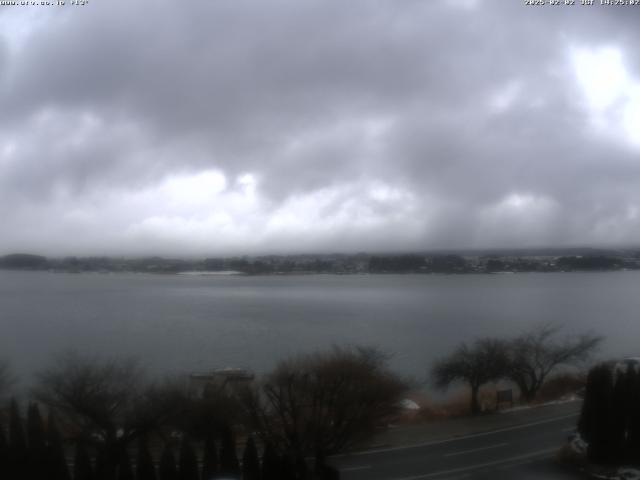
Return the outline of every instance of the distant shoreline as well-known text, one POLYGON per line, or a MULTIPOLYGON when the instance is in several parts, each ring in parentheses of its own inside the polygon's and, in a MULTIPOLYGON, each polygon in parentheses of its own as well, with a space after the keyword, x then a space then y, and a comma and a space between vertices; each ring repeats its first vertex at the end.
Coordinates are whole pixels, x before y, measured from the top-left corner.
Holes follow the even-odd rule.
POLYGON ((475 272, 356 272, 322 272, 304 271, 284 272, 252 273, 232 271, 210 272, 189 271, 181 272, 142 271, 134 270, 103 271, 97 270, 69 270, 47 269, 5 268, 0 266, 0 272, 16 272, 62 274, 75 275, 89 274, 96 275, 128 274, 161 276, 194 277, 273 277, 296 276, 386 276, 431 276, 435 275, 448 276, 476 276, 483 275, 500 276, 514 274, 559 274, 582 273, 618 273, 639 271, 640 269, 629 269, 571 270, 525 271, 512 271, 490 272, 483 271, 475 272))
POLYGON ((590 249, 571 249, 552 251, 514 251, 467 254, 432 254, 415 253, 379 255, 363 253, 351 254, 278 255, 190 259, 155 257, 127 258, 107 257, 76 257, 52 258, 26 253, 10 254, 0 258, 0 269, 46 271, 75 273, 86 272, 129 272, 184 275, 188 276, 326 274, 346 275, 361 274, 492 274, 547 272, 640 270, 640 249, 614 251, 590 249))

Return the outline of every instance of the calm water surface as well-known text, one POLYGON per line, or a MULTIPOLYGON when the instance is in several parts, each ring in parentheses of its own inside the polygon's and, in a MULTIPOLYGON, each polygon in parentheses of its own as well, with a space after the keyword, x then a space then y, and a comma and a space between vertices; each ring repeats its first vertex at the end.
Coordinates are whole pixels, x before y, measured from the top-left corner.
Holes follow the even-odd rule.
POLYGON ((593 330, 608 337, 601 354, 640 355, 640 272, 473 275, 379 275, 337 276, 325 275, 248 277, 240 276, 208 277, 130 274, 64 274, 0 271, 0 357, 9 357, 14 371, 24 378, 46 365, 52 353, 72 347, 82 352, 115 355, 136 355, 151 372, 187 371, 237 365, 263 372, 287 354, 344 343, 375 344, 395 354, 391 365, 400 372, 423 379, 432 359, 445 353, 461 341, 484 335, 514 335, 536 322, 553 321, 565 326, 566 333, 593 330))

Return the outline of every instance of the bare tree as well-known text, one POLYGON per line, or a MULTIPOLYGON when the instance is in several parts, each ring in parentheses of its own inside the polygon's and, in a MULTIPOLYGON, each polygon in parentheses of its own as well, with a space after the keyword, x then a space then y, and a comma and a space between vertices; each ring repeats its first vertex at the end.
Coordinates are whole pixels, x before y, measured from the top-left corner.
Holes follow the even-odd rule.
POLYGON ((243 390, 241 397, 248 412, 252 427, 260 433, 266 443, 277 446, 281 452, 289 456, 300 470, 306 456, 315 455, 317 465, 323 465, 325 456, 339 452, 366 438, 373 430, 397 411, 401 395, 406 389, 405 383, 387 369, 387 358, 376 349, 364 348, 334 348, 330 351, 292 358, 281 362, 259 387, 243 390))
POLYGON ((63 414, 66 420, 70 422, 77 431, 98 434, 104 438, 115 438, 142 395, 142 374, 134 360, 104 360, 82 356, 74 352, 66 352, 55 358, 52 366, 38 375, 38 383, 34 391, 35 398, 63 414))
POLYGON ((100 450, 107 460, 108 465, 117 465, 129 444, 135 439, 159 427, 173 413, 176 403, 167 389, 147 383, 141 370, 134 360, 109 360, 86 357, 73 352, 67 352, 56 357, 51 367, 38 375, 38 383, 33 393, 35 398, 60 413, 67 427, 66 431, 70 432, 80 441, 93 445, 100 450))
POLYGON ((9 392, 14 383, 14 377, 12 376, 10 368, 8 362, 0 360, 0 399, 9 392))
POLYGON ((497 380, 507 375, 508 357, 508 346, 503 340, 492 338, 482 338, 469 345, 463 343, 450 355, 436 362, 432 370, 432 375, 438 388, 446 388, 454 382, 462 382, 468 384, 471 390, 471 411, 473 415, 481 412, 478 396, 480 387, 488 382, 497 380))
POLYGON ((573 365, 587 359, 599 346, 603 340, 603 337, 588 333, 570 338, 558 339, 559 327, 547 323, 536 327, 514 339, 510 343, 509 377, 519 388, 523 399, 527 401, 533 400, 549 375, 561 365, 573 365))

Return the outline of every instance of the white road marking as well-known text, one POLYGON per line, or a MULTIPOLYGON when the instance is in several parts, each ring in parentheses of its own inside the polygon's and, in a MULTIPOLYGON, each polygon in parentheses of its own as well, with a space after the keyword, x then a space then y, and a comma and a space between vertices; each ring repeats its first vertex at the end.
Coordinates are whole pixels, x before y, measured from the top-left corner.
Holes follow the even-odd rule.
POLYGON ((556 448, 555 448, 538 451, 505 459, 482 463, 469 466, 446 470, 420 475, 408 477, 397 478, 392 480, 421 480, 451 474, 462 473, 468 471, 474 471, 483 468, 494 466, 501 465, 541 456, 545 456, 558 450, 556 448))
POLYGON ((373 467, 370 465, 367 465, 363 466, 357 466, 341 468, 340 471, 345 472, 353 471, 357 471, 370 469, 373 467))
POLYGON ((504 432, 528 428, 534 426, 550 423, 569 418, 579 416, 579 412, 571 414, 555 417, 543 420, 499 429, 485 432, 483 432, 441 440, 403 446, 384 448, 380 448, 345 454, 334 455, 332 458, 351 457, 406 450, 414 449, 443 444, 474 438, 491 435, 504 432))
POLYGON ((499 443, 501 444, 496 444, 478 448, 461 451, 447 454, 444 455, 444 457, 450 457, 457 456, 480 451, 491 449, 507 446, 509 444, 507 443, 499 443))

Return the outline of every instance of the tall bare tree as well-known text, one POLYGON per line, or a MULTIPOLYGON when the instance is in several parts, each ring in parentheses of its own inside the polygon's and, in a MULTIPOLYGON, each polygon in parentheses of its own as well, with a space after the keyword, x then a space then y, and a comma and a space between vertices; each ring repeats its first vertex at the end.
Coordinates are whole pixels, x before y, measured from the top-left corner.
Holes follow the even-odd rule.
POLYGON ((508 354, 508 346, 505 341, 494 338, 481 338, 470 345, 463 343, 450 355, 437 361, 432 370, 432 376, 437 387, 445 389, 454 382, 467 383, 471 390, 470 408, 473 415, 481 411, 478 395, 480 387, 489 382, 497 380, 506 376, 509 359, 508 354))
POLYGON ((254 429, 260 433, 267 444, 276 446, 284 454, 290 457, 298 469, 302 468, 306 456, 315 455, 317 464, 323 464, 325 456, 339 452, 365 438, 378 425, 397 412, 399 402, 406 387, 405 383, 387 368, 387 358, 376 349, 356 347, 350 348, 334 348, 330 351, 296 357, 281 362, 259 387, 244 390, 241 395, 254 429))
POLYGON ((7 395, 15 381, 10 369, 9 363, 3 360, 0 360, 0 399, 7 395))
POLYGON ((38 375, 38 382, 34 392, 34 397, 59 413, 67 426, 66 431, 73 433, 77 441, 92 444, 100 450, 107 466, 117 465, 129 444, 135 439, 161 426, 163 422, 175 413, 176 406, 182 403, 174 401, 170 391, 162 387, 148 383, 136 362, 130 359, 115 360, 86 357, 73 352, 66 352, 57 356, 50 367, 38 375))
POLYGON ((35 398, 64 415, 65 420, 69 421, 77 431, 100 435, 105 438, 115 438, 128 419, 138 400, 142 398, 143 375, 134 360, 108 360, 86 357, 73 352, 66 352, 56 357, 49 369, 38 374, 38 383, 33 393, 35 398))
POLYGON ((559 367, 563 365, 574 365, 587 359, 599 346, 604 339, 600 336, 588 333, 573 337, 558 338, 561 328, 552 324, 546 323, 535 327, 511 341, 509 351, 510 356, 508 377, 517 385, 520 390, 522 398, 526 401, 534 400, 538 392, 550 374, 559 367))

